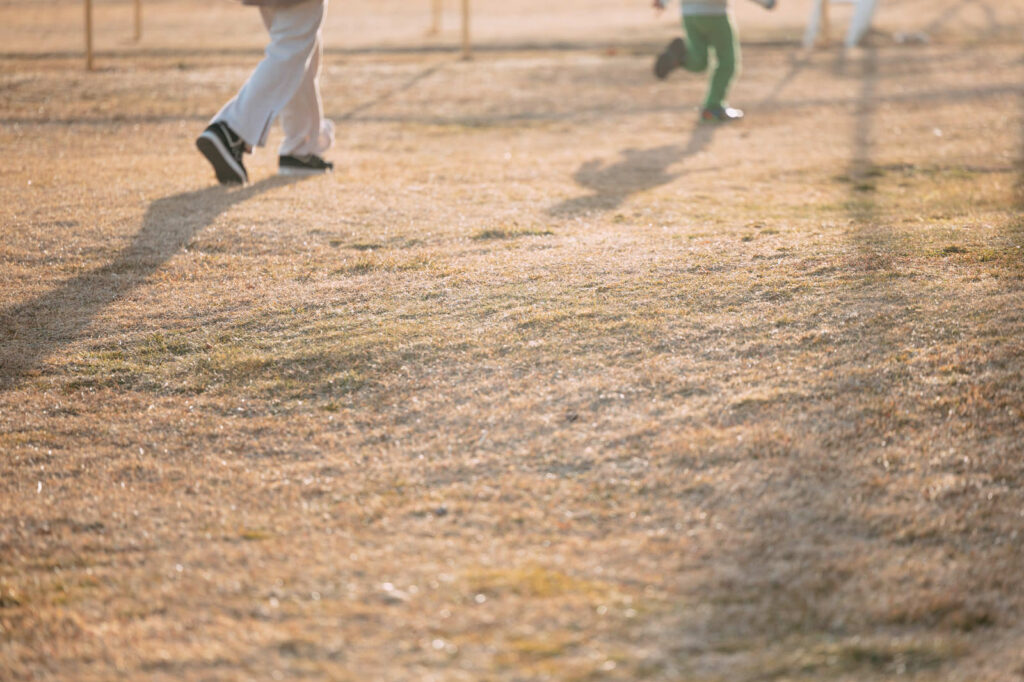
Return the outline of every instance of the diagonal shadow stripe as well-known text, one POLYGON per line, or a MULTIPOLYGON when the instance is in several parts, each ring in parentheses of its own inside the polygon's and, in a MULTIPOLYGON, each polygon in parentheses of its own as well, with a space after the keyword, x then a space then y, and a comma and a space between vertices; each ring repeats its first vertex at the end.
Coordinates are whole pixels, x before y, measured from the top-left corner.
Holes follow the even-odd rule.
POLYGON ((234 189, 216 186, 177 194, 154 201, 147 209, 139 231, 128 245, 109 263, 69 279, 54 289, 26 302, 0 311, 0 391, 14 389, 29 371, 59 348, 77 339, 96 315, 144 283, 147 278, 174 255, 198 233, 231 207, 272 189, 296 181, 291 178, 272 177, 246 187, 234 189))

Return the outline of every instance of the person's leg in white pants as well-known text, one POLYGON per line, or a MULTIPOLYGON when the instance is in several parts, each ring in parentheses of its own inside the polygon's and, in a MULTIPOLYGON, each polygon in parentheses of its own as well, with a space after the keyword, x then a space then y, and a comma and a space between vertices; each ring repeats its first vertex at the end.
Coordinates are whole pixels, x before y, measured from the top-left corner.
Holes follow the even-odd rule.
MULTIPOLYGON (((261 7, 262 18, 270 34, 270 41, 263 59, 237 94, 212 118, 211 125, 224 124, 249 148, 265 145, 271 124, 279 115, 286 135, 279 151, 282 157, 303 157, 322 154, 333 145, 333 123, 324 119, 318 81, 322 50, 321 29, 326 10, 327 0, 308 0, 291 6, 281 7, 261 7)), ((329 170, 331 165, 316 159, 320 164, 314 170, 329 170)), ((228 137, 220 147, 229 147, 232 138, 228 137)), ((218 159, 210 158, 216 169, 218 159)), ((239 154, 235 160, 241 165, 239 154)))
POLYGON ((319 35, 299 87, 280 113, 280 118, 285 136, 279 149, 279 155, 305 156, 311 154, 319 155, 325 153, 334 143, 334 127, 332 122, 324 118, 319 85, 319 75, 323 49, 319 35))

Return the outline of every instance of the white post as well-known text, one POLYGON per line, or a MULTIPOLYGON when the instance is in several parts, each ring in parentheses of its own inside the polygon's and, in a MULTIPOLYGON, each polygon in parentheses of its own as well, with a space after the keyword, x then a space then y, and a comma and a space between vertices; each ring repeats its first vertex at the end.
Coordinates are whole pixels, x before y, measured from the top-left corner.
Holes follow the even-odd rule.
POLYGON ((93 70, 94 63, 93 54, 93 23, 92 0, 84 0, 85 38, 85 47, 86 69, 90 71, 93 70))
POLYGON ((470 17, 470 0, 462 0, 462 59, 466 60, 471 59, 470 17))

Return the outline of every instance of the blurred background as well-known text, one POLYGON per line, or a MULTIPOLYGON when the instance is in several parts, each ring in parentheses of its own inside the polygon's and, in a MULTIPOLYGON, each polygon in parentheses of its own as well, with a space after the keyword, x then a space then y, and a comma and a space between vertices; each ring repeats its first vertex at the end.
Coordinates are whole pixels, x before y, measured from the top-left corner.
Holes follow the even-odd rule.
MULTIPOLYGON (((646 0, 471 0, 472 43, 479 50, 555 49, 594 49, 617 50, 648 49, 679 29, 679 6, 675 2, 659 15, 646 0)), ((238 50, 261 50, 266 40, 257 11, 228 0, 142 0, 143 26, 141 41, 135 43, 133 0, 94 0, 95 48, 98 55, 116 59, 135 55, 228 56, 238 50)), ((395 51, 458 50, 461 39, 461 2, 445 0, 439 32, 433 34, 433 0, 348 0, 331 2, 326 27, 328 53, 381 50, 395 51)), ((880 0, 869 41, 901 42, 1024 38, 1024 2, 939 0, 880 0)), ((83 51, 83 0, 4 0, 0 2, 0 57, 75 57, 83 51)), ((770 12, 747 0, 732 0, 744 42, 800 42, 814 0, 781 0, 779 8, 770 12)), ((839 39, 852 11, 850 4, 834 4, 831 9, 834 39, 839 39)))

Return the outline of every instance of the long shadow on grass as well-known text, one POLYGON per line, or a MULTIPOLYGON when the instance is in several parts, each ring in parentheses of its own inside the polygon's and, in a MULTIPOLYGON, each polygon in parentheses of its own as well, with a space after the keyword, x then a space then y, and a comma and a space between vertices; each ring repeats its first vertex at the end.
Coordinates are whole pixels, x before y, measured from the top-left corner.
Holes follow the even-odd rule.
POLYGON ((592 159, 582 163, 572 177, 580 186, 590 190, 591 194, 566 200, 550 208, 548 214, 558 217, 570 217, 595 212, 612 210, 620 205, 631 195, 666 184, 684 175, 686 171, 668 172, 669 167, 697 154, 709 146, 714 136, 715 126, 699 125, 694 129, 687 146, 665 145, 648 149, 626 149, 621 152, 622 161, 607 165, 599 159, 592 159))
MULTIPOLYGON (((718 514, 725 527, 740 531, 726 537, 719 550, 717 571, 701 585, 700 600, 708 609, 707 619, 681 614, 681 629, 698 644, 689 653, 714 659, 724 653, 743 654, 728 680, 767 680, 797 677, 829 679, 854 673, 867 680, 883 675, 937 668, 948 660, 944 648, 914 648, 896 643, 903 625, 927 629, 934 614, 923 605, 920 615, 894 607, 887 615, 885 601, 902 596, 871 574, 889 562, 909 558, 926 561, 926 552, 908 542, 898 547, 888 511, 894 505, 882 483, 888 470, 886 438, 899 437, 900 421, 881 410, 872 416, 867 409, 906 394, 908 378, 889 376, 885 359, 897 339, 896 320, 918 314, 902 292, 890 285, 892 236, 878 225, 878 205, 867 184, 851 183, 849 202, 850 237, 857 249, 836 306, 816 316, 831 329, 822 342, 811 341, 801 348, 806 370, 817 372, 799 391, 807 400, 785 398, 765 403, 734 403, 717 427, 742 434, 743 444, 733 445, 725 438, 705 448, 682 449, 677 458, 685 468, 717 463, 724 476, 737 467, 750 476, 741 503, 712 494, 700 503, 718 514), (872 635, 884 629, 885 640, 872 640, 872 635)), ((872 170, 872 140, 880 78, 877 52, 869 49, 857 64, 837 63, 836 69, 862 68, 860 96, 854 115, 848 176, 868 178, 872 170)), ((957 611, 956 595, 941 607, 957 611)), ((768 344, 766 355, 788 351, 768 344)), ((904 520, 911 525, 926 513, 919 512, 904 520)), ((905 591, 913 593, 918 587, 908 582, 905 591)))
MULTIPOLYGON (((757 472, 747 483, 749 499, 738 504, 712 495, 700 504, 715 511, 726 527, 738 529, 737 539, 722 542, 716 570, 701 586, 701 600, 708 608, 707 620, 681 614, 681 629, 687 633, 703 633, 691 654, 714 657, 717 651, 738 652, 746 656, 728 679, 752 680, 788 678, 798 671, 815 677, 846 672, 880 673, 900 655, 864 642, 864 660, 842 661, 842 667, 830 667, 829 661, 846 657, 844 638, 870 634, 868 607, 858 597, 865 581, 856 571, 858 553, 880 551, 875 529, 861 500, 861 452, 874 446, 878 436, 859 422, 859 397, 842 374, 852 369, 864 369, 883 338, 868 338, 856 353, 838 339, 835 348, 807 348, 817 357, 809 365, 820 363, 819 374, 806 389, 807 404, 788 405, 789 397, 765 404, 734 403, 716 426, 742 434, 742 443, 714 442, 698 448, 683 448, 677 456, 682 467, 719 466, 723 473, 741 465, 757 472), (816 423, 821 410, 820 422, 830 428, 823 432, 816 423), (796 648, 806 653, 795 658, 796 648)), ((879 76, 874 53, 868 53, 863 60, 863 81, 852 133, 853 152, 846 172, 860 177, 871 164, 871 132, 879 76)), ((850 204, 857 233, 873 224, 874 203, 855 195, 850 204)), ((769 347, 769 352, 786 353, 785 349, 769 347)), ((841 57, 836 69, 847 68, 841 57)))
POLYGON ((173 256, 198 233, 231 207, 272 189, 296 181, 290 178, 272 177, 243 188, 212 187, 172 195, 153 202, 146 211, 139 231, 128 245, 110 263, 69 279, 55 289, 26 302, 0 311, 0 391, 12 389, 49 354, 80 337, 98 313, 130 293, 173 256))
MULTIPOLYGON (((973 481, 1014 474, 1021 466, 985 442, 994 436, 1013 443, 1014 427, 993 404, 977 408, 990 424, 1004 425, 996 434, 963 430, 968 421, 943 410, 928 411, 924 396, 941 398, 965 389, 936 387, 934 377, 893 356, 916 343, 907 336, 907 328, 928 335, 928 343, 942 344, 953 321, 927 318, 912 294, 928 288, 902 273, 897 261, 904 246, 901 236, 884 224, 874 190, 873 134, 880 101, 878 85, 884 73, 876 50, 868 49, 856 64, 837 62, 837 69, 861 68, 862 82, 852 128, 852 152, 846 172, 853 179, 849 196, 850 239, 858 252, 844 273, 844 292, 822 318, 831 329, 825 341, 801 349, 820 369, 803 394, 814 397, 805 403, 737 406, 719 427, 743 429, 744 446, 720 442, 706 452, 694 449, 678 458, 685 467, 720 458, 724 471, 741 466, 754 469, 747 508, 737 511, 735 502, 714 498, 702 502, 712 509, 721 504, 723 524, 741 529, 734 543, 724 542, 719 559, 726 567, 702 585, 701 602, 710 608, 706 621, 681 615, 682 629, 705 637, 689 654, 744 653, 749 669, 728 676, 736 680, 828 679, 857 673, 859 679, 883 679, 903 673, 938 673, 963 655, 965 635, 1015 616, 1002 602, 1019 587, 1019 550, 1000 547, 999 531, 1014 527, 1011 503, 988 503, 966 494, 921 501, 924 491, 913 490, 922 466, 935 467, 952 444, 970 455, 973 481)), ((1018 175, 1016 207, 1024 207, 1024 167, 1018 175)))
POLYGON ((808 51, 790 59, 789 71, 774 85, 769 93, 759 102, 759 108, 764 108, 771 105, 778 105, 782 92, 802 74, 803 74, 811 63, 812 57, 808 51))

